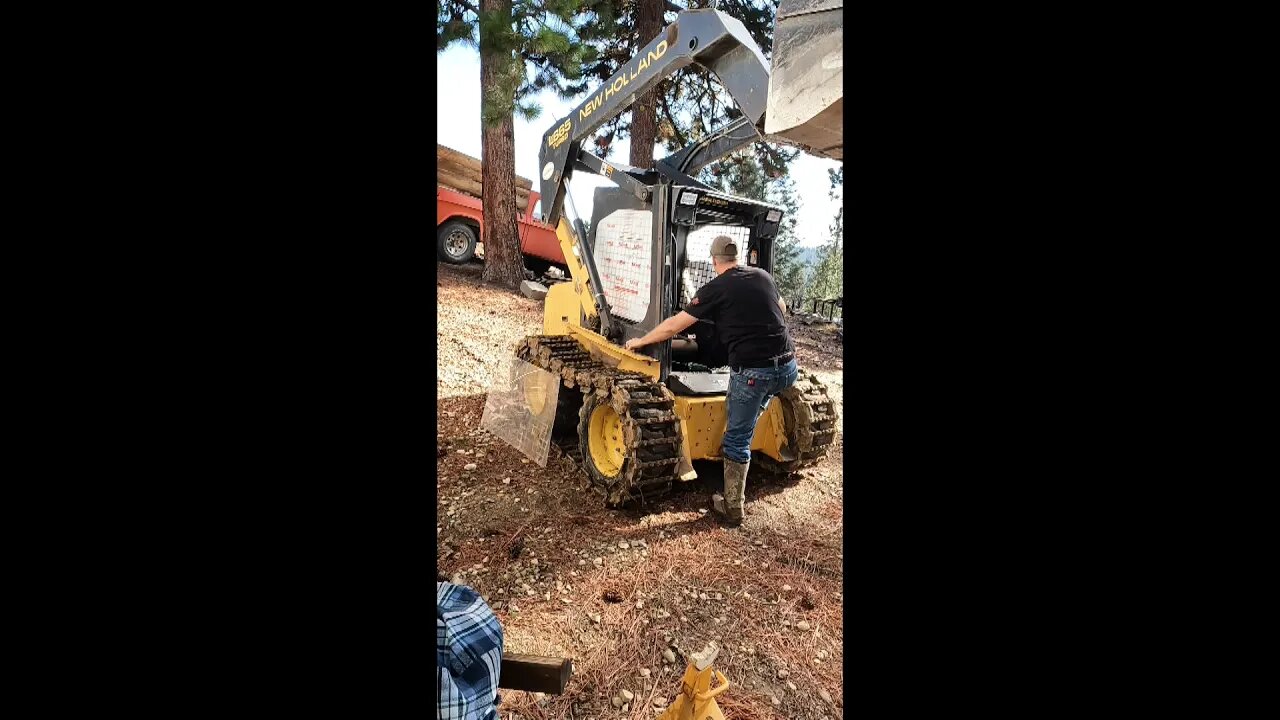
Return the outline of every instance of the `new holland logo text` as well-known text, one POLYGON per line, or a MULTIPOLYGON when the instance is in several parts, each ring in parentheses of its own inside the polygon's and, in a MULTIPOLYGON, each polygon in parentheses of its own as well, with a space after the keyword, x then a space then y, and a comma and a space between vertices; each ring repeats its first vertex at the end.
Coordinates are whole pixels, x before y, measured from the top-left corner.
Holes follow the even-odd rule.
POLYGON ((558 147, 566 141, 571 127, 571 119, 566 119, 564 123, 553 132, 548 138, 548 146, 553 149, 558 147))
POLYGON ((667 40, 663 38, 653 50, 649 51, 645 57, 641 57, 636 65, 631 68, 629 72, 625 71, 619 74, 610 85, 579 110, 580 121, 585 119, 601 107, 604 101, 608 99, 614 94, 619 93, 643 71, 649 68, 652 63, 663 57, 668 48, 667 40))

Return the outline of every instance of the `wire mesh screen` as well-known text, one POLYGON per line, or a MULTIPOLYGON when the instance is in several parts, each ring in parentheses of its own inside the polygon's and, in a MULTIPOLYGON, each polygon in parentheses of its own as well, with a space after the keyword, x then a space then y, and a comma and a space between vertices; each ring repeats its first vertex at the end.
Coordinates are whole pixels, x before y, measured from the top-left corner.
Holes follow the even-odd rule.
POLYGON ((689 233, 686 242, 686 256, 687 262, 681 273, 681 285, 680 306, 686 305, 703 286, 716 276, 710 259, 710 247, 714 238, 721 235, 726 235, 733 239, 739 250, 739 257, 748 245, 751 230, 747 227, 714 224, 704 226, 689 233))
POLYGON ((650 298, 652 244, 652 210, 618 210, 600 220, 596 233, 594 256, 601 278, 605 296, 613 314, 634 322, 642 321, 647 316, 650 298))

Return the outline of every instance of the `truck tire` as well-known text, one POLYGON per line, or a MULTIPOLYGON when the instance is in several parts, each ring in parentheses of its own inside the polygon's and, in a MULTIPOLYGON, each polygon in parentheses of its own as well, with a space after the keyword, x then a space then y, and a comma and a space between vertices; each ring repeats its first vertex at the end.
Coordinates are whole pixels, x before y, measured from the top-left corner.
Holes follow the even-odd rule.
POLYGON ((475 231, 468 225, 459 221, 450 221, 445 223, 438 228, 437 239, 438 255, 441 260, 451 264, 464 264, 470 261, 475 255, 477 239, 475 231))

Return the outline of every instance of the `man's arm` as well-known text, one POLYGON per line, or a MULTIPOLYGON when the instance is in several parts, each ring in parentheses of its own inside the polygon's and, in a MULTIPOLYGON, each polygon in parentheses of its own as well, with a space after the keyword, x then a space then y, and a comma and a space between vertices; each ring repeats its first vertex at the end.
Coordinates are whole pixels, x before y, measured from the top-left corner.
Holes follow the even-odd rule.
POLYGON ((787 308, 784 300, 779 296, 778 303, 780 308, 784 316, 787 314, 787 308))
POLYGON ((668 340, 689 327, 698 319, 686 312, 682 311, 672 317, 667 319, 641 338, 628 340, 625 345, 626 349, 633 349, 647 345, 668 340))

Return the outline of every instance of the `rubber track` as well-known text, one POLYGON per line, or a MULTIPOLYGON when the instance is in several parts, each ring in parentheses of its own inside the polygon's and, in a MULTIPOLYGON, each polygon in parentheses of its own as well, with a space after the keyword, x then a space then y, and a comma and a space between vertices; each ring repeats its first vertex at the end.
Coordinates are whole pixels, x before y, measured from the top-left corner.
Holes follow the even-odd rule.
POLYGON ((793 472, 816 464, 824 458, 834 441, 838 424, 838 416, 834 403, 827 394, 827 389, 816 376, 801 370, 795 384, 780 394, 789 447, 797 456, 794 460, 779 462, 761 453, 754 453, 753 461, 767 470, 784 474, 793 472))
POLYGON ((592 358, 582 345, 569 336, 528 336, 517 345, 516 356, 559 377, 564 388, 579 390, 584 396, 593 395, 609 404, 623 420, 625 455, 622 472, 616 478, 607 478, 591 472, 583 460, 582 437, 557 438, 557 446, 575 462, 604 496, 607 506, 615 507, 637 500, 643 503, 668 494, 677 475, 680 458, 680 430, 674 410, 674 397, 665 386, 642 374, 612 368, 592 358))

